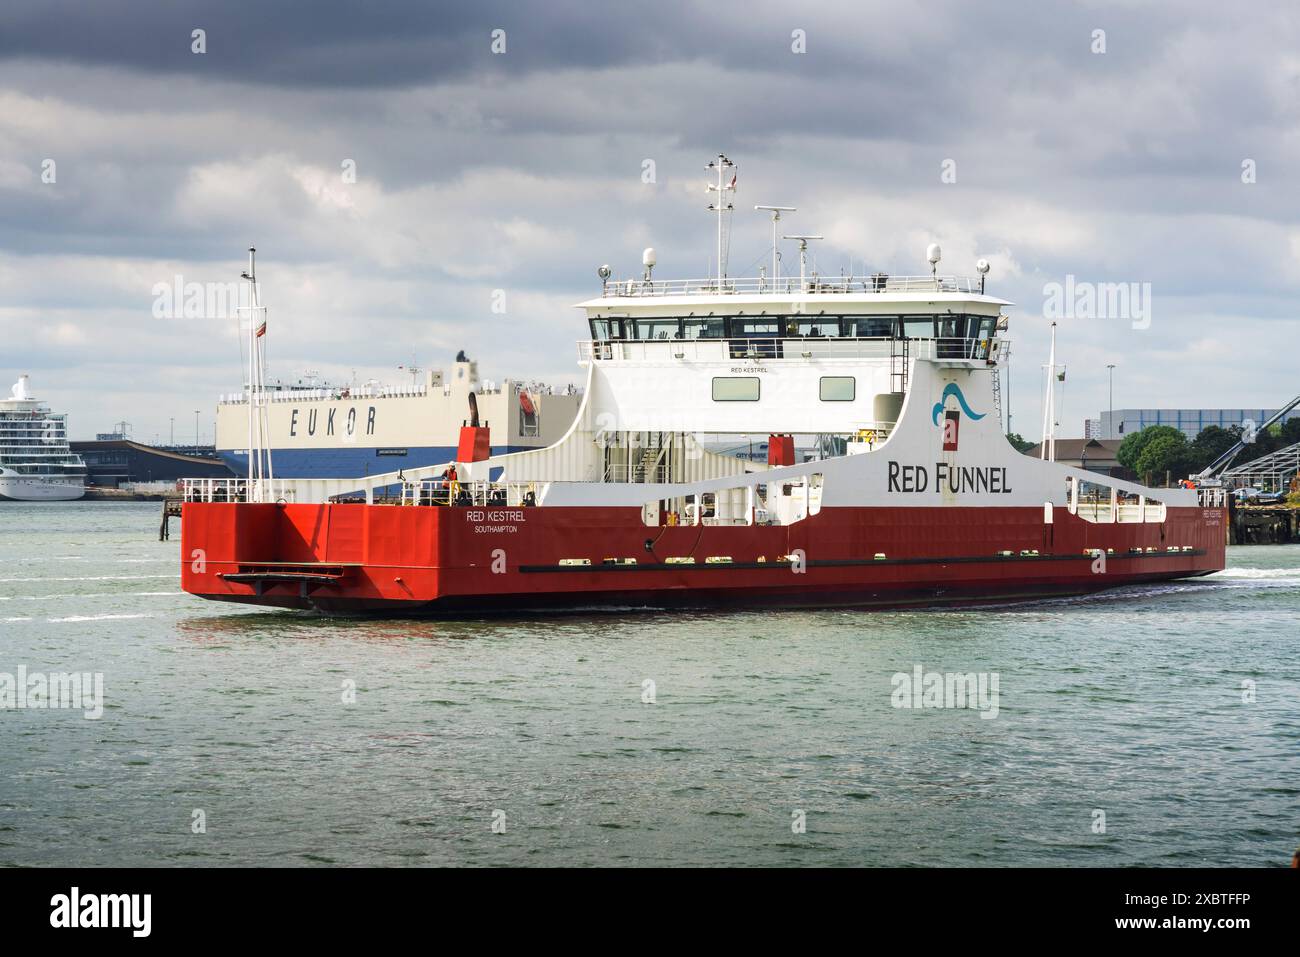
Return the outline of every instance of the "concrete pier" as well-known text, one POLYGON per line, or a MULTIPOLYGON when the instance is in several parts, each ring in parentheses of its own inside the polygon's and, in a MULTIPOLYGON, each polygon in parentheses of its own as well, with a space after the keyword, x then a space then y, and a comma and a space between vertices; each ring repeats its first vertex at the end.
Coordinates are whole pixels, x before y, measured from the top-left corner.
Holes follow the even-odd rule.
POLYGON ((1234 505, 1230 508, 1229 545, 1280 544, 1300 541, 1300 509, 1287 505, 1257 506, 1240 506, 1234 505))

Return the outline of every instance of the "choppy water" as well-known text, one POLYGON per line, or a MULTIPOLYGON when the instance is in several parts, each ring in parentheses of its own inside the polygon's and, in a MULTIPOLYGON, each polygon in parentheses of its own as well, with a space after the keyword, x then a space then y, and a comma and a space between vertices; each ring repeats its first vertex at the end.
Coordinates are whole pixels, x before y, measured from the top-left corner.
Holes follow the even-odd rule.
POLYGON ((1287 863, 1300 837, 1300 546, 1231 548, 1228 572, 1205 580, 1032 605, 964 611, 641 614, 439 623, 331 619, 205 603, 179 592, 176 543, 156 543, 156 505, 0 505, 0 672, 103 672, 105 704, 100 721, 69 710, 0 710, 0 864, 281 864, 1254 865, 1287 863), (893 674, 923 670, 998 674, 998 716, 989 721, 973 710, 892 708, 893 674), (1243 681, 1255 682, 1255 701, 1243 702, 1243 681), (345 683, 355 682, 356 703, 343 703, 345 683), (1105 811, 1105 833, 1094 833, 1095 811, 1105 811), (202 810, 206 833, 194 833, 195 810, 202 810), (791 829, 802 810, 807 832, 791 829))

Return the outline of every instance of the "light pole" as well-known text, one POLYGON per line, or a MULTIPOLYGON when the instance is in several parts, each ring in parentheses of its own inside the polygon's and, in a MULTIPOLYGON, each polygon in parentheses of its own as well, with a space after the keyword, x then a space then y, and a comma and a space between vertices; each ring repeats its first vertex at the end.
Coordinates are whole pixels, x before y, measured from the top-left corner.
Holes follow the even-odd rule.
POLYGON ((1114 438, 1113 408, 1113 373, 1116 366, 1113 364, 1108 364, 1109 376, 1109 425, 1107 438, 1114 438))
POLYGON ((195 419, 196 427, 195 434, 196 436, 195 443, 196 452, 199 446, 199 428, 200 410, 195 410, 195 419))
POLYGON ((175 446, 174 429, 174 425, 175 419, 171 416, 170 420, 169 446, 173 447, 175 446))

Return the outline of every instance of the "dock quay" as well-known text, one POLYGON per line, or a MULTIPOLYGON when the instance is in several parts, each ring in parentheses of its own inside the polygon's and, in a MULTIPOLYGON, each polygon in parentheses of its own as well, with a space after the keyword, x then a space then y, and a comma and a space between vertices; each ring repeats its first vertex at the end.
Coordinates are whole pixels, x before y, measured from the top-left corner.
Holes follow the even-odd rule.
POLYGON ((89 502, 139 502, 172 500, 180 502, 182 495, 179 491, 170 490, 163 492, 91 486, 86 488, 85 494, 81 500, 89 502))
POLYGON ((1300 542, 1300 508, 1289 505, 1233 505, 1230 509, 1228 545, 1277 544, 1300 542))

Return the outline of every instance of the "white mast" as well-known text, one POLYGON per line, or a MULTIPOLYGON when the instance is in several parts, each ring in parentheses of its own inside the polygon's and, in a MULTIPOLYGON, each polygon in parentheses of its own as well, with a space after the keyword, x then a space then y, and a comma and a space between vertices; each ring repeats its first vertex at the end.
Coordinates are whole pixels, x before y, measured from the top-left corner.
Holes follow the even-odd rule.
POLYGON ((1055 359, 1056 325, 1055 321, 1051 325, 1051 343, 1049 357, 1046 393, 1044 401, 1044 411, 1042 437, 1040 448, 1040 459, 1055 461, 1055 359))
POLYGON ((248 317, 247 329, 249 352, 248 385, 248 501, 261 501, 264 493, 263 480, 274 479, 269 442, 269 411, 265 398, 265 356, 264 343, 267 326, 266 308, 261 305, 255 271, 255 247, 249 247, 249 268, 240 276, 248 282, 249 304, 240 308, 248 317))
POLYGON ((772 236, 772 271, 771 275, 774 291, 777 285, 779 274, 778 226, 782 212, 794 212, 797 208, 769 205, 756 205, 754 210, 763 210, 771 212, 772 236))
POLYGON ((726 192, 736 190, 736 176, 733 172, 730 182, 726 180, 726 172, 737 168, 725 155, 719 154, 716 160, 710 162, 706 168, 716 171, 717 182, 708 184, 707 189, 719 193, 716 201, 707 208, 717 213, 717 284, 720 292, 726 275, 726 245, 724 238, 726 228, 724 216, 735 208, 726 197, 726 192))

